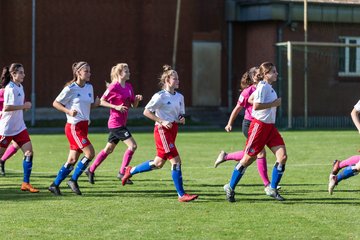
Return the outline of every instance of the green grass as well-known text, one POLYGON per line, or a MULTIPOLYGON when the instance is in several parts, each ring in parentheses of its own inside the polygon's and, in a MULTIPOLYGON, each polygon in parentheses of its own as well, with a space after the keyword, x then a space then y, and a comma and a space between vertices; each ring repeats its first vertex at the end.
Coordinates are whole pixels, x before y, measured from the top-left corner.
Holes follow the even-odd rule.
MULTIPOLYGON (((360 215, 359 177, 344 181, 336 188, 333 197, 327 193, 328 176, 333 158, 344 159, 349 156, 358 154, 359 144, 357 131, 290 131, 282 132, 288 151, 288 161, 281 185, 286 202, 278 202, 266 196, 255 164, 248 168, 236 191, 237 202, 232 204, 226 201, 222 188, 232 174, 234 162, 227 162, 214 169, 212 163, 222 148, 228 152, 241 149, 245 143, 241 132, 237 129, 234 133, 217 132, 179 132, 177 144, 183 163, 183 176, 185 188, 189 193, 196 193, 200 196, 197 201, 188 203, 179 203, 171 179, 170 164, 166 164, 163 169, 136 175, 132 178, 135 184, 122 187, 116 176, 125 147, 121 142, 114 152, 96 171, 96 185, 89 184, 85 175, 80 177, 79 184, 84 195, 76 196, 67 188, 65 182, 61 186, 63 196, 55 197, 46 190, 65 161, 68 153, 68 144, 64 135, 31 135, 35 153, 32 179, 32 184, 42 190, 37 195, 19 191, 22 178, 22 154, 17 154, 6 163, 7 177, 0 177, 0 239, 191 239, 360 239, 358 219, 360 215)), ((130 165, 135 165, 154 157, 155 153, 152 133, 142 133, 132 132, 139 146, 130 165)), ((107 140, 107 133, 102 134, 90 134, 90 138, 97 152, 104 147, 107 140)), ((268 150, 268 167, 270 176, 275 158, 268 150)))

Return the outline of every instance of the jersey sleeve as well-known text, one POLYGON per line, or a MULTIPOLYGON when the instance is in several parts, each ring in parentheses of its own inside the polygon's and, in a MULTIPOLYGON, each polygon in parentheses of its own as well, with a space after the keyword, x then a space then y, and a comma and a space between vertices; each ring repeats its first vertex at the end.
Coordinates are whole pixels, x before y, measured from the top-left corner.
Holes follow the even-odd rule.
POLYGON ((146 109, 152 112, 156 112, 154 111, 159 108, 161 104, 161 95, 157 93, 153 95, 151 99, 145 107, 145 109, 146 109))
POLYGON ((131 103, 134 103, 135 99, 135 94, 133 88, 131 84, 129 84, 129 88, 131 93, 130 99, 131 103))
POLYGON ((90 88, 90 92, 92 97, 91 104, 95 102, 95 98, 92 84, 89 84, 90 88))
POLYGON ((62 91, 60 93, 56 98, 55 100, 63 105, 66 105, 71 99, 71 89, 67 86, 65 87, 64 87, 62 91))
POLYGON ((256 103, 265 103, 266 91, 266 87, 265 87, 266 85, 259 83, 257 87, 257 88, 253 94, 254 94, 254 98, 253 102, 256 103))
POLYGON ((185 114, 185 107, 184 98, 182 94, 181 97, 181 101, 180 99, 181 103, 180 110, 180 114, 183 115, 185 114))
POLYGON ((4 104, 3 104, 4 106, 11 105, 15 105, 15 89, 11 87, 10 87, 6 88, 6 89, 4 93, 4 104))
POLYGON ((101 98, 102 99, 108 102, 111 95, 110 93, 111 93, 114 88, 114 84, 110 84, 107 88, 105 92, 103 94, 101 98))
POLYGON ((354 107, 354 109, 358 112, 360 112, 360 100, 359 100, 354 107))

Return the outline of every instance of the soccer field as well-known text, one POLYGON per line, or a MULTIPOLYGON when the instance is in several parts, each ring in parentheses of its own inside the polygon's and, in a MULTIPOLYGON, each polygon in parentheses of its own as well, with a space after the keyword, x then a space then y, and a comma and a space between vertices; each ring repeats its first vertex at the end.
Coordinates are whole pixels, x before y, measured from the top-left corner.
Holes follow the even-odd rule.
MULTIPOLYGON (((120 143, 113 154, 109 156, 97 170, 94 185, 88 183, 85 174, 79 178, 79 184, 84 195, 78 197, 68 189, 64 181, 61 186, 63 196, 56 197, 46 190, 68 156, 68 144, 64 134, 52 135, 31 135, 35 154, 31 183, 40 189, 40 193, 34 194, 20 191, 22 176, 22 154, 18 153, 6 162, 6 177, 0 177, 0 239, 207 239, 360 239, 360 234, 358 221, 360 204, 359 185, 360 178, 356 177, 342 182, 335 189, 334 195, 330 196, 327 191, 328 177, 333 159, 344 159, 349 156, 358 154, 360 148, 358 131, 281 131, 289 153, 285 172, 281 182, 281 194, 287 201, 279 202, 266 196, 255 164, 251 165, 236 189, 236 203, 230 203, 225 200, 223 185, 229 181, 235 162, 226 162, 215 169, 213 163, 221 149, 229 152, 242 149, 245 141, 242 134, 238 129, 232 133, 216 132, 179 132, 177 140, 177 146, 181 157, 185 190, 190 193, 199 194, 199 199, 193 202, 185 203, 178 202, 171 175, 169 162, 163 169, 136 175, 132 178, 134 185, 122 186, 116 177, 126 145, 120 143)), ((155 154, 152 132, 143 133, 133 132, 138 148, 131 163, 132 166, 153 158, 155 154)), ((97 154, 105 146, 108 134, 89 134, 97 154)), ((270 176, 275 157, 268 150, 268 171, 270 176)))

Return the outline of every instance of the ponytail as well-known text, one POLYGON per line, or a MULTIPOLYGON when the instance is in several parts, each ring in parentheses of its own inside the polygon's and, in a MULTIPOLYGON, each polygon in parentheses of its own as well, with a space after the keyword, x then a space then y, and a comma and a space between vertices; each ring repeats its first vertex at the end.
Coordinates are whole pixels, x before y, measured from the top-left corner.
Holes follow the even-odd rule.
POLYGON ((1 77, 1 88, 3 88, 12 80, 11 73, 17 72, 19 68, 23 67, 23 65, 19 63, 13 63, 9 66, 11 67, 7 66, 3 67, 1 77))

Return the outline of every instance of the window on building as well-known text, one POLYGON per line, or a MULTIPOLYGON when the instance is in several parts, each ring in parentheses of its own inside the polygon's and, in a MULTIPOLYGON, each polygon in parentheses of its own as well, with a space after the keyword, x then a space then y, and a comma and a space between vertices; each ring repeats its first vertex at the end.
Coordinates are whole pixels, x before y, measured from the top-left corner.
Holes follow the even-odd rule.
MULTIPOLYGON (((347 77, 360 76, 360 47, 340 47, 339 50, 339 76, 343 77, 347 77)), ((339 39, 341 43, 350 44, 359 44, 360 46, 360 37, 340 37, 339 39)))

